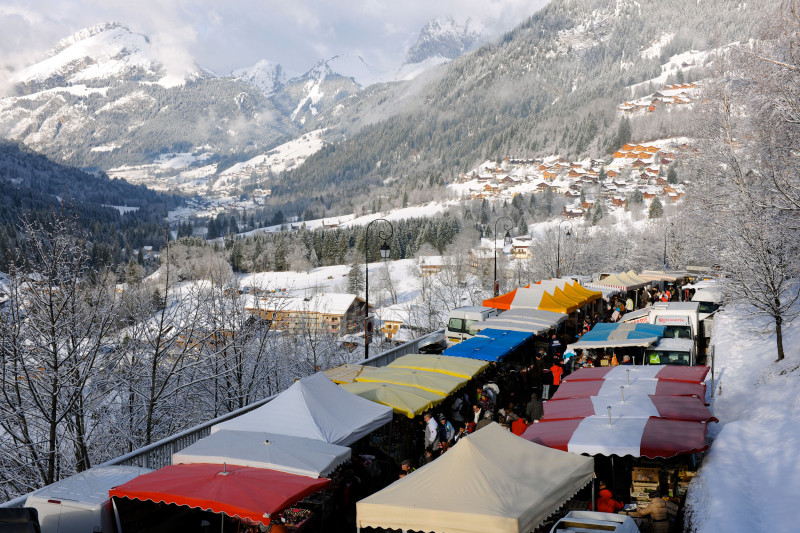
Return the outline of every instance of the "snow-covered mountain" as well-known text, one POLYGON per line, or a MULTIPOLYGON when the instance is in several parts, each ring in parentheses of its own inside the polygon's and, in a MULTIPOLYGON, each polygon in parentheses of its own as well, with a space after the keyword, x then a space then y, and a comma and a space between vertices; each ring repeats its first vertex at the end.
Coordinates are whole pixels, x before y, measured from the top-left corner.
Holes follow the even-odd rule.
POLYGON ((356 74, 363 82, 370 73, 370 69, 360 58, 351 56, 336 56, 328 60, 320 61, 302 76, 289 80, 279 92, 273 96, 273 100, 279 109, 293 121, 298 124, 307 125, 319 115, 342 100, 360 91, 364 86, 355 79, 356 74))
POLYGON ((460 23, 450 17, 433 19, 424 26, 415 44, 408 50, 404 64, 417 64, 422 63, 432 58, 454 59, 473 49, 482 42, 484 29, 482 25, 470 19, 460 23))
POLYGON ((18 95, 0 99, 0 137, 25 144, 32 149, 74 166, 108 168, 127 165, 150 163, 159 154, 169 152, 190 152, 199 147, 220 157, 226 157, 245 149, 269 149, 282 137, 296 133, 295 129, 260 90, 236 78, 217 78, 197 67, 193 60, 155 50, 147 36, 135 33, 120 23, 105 23, 80 31, 58 43, 47 58, 18 72, 10 82, 18 95))
POLYGON ((281 65, 267 60, 261 60, 251 67, 239 69, 232 72, 233 77, 244 81, 252 85, 257 88, 266 95, 270 95, 277 91, 283 86, 286 81, 286 74, 281 65))
POLYGON ((55 87, 80 84, 93 85, 124 81, 145 81, 159 83, 164 86, 173 86, 202 75, 201 70, 194 65, 189 65, 181 71, 168 72, 147 36, 132 32, 129 28, 119 22, 107 22, 80 31, 62 40, 50 51, 47 59, 23 69, 12 77, 10 81, 23 95, 55 87))

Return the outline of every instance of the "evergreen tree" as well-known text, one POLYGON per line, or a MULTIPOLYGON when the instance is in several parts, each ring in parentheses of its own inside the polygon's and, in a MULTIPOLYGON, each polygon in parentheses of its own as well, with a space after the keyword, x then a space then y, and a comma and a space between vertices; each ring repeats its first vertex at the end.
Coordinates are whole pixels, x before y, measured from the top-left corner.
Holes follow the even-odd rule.
POLYGON ((593 226, 597 225, 604 216, 604 211, 601 203, 597 203, 593 210, 592 217, 592 224, 593 226))
POLYGON ((677 172, 674 166, 670 166, 667 173, 667 183, 672 184, 676 184, 678 183, 678 179, 677 172))
POLYGON ((598 176, 598 180, 601 182, 605 181, 605 180, 607 177, 605 168, 603 165, 600 170, 598 176))
POLYGON ((362 295, 365 287, 364 264, 354 260, 348 274, 348 280, 347 289, 349 293, 357 295, 362 295))
POLYGON ((529 230, 525 217, 521 217, 518 229, 520 235, 527 235, 529 231, 529 230))
POLYGON ((663 206, 660 200, 656 197, 651 201, 650 206, 648 212, 648 217, 651 219, 660 218, 663 214, 663 206))

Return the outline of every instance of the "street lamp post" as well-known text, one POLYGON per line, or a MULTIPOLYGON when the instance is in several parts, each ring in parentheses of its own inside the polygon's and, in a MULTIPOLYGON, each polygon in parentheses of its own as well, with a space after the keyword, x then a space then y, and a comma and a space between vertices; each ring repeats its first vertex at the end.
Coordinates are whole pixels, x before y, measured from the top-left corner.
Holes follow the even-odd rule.
POLYGON ((570 227, 567 230, 565 237, 569 238, 571 236, 571 232, 573 228, 572 223, 566 220, 565 220, 558 224, 557 249, 557 257, 556 274, 556 278, 560 278, 560 246, 561 234, 564 223, 570 227))
MULTIPOLYGON (((497 223, 501 220, 507 220, 511 223, 511 218, 503 216, 497 219, 495 223, 495 232, 493 236, 494 242, 494 278, 493 293, 495 297, 499 295, 499 287, 497 275, 497 254, 496 250, 497 230, 497 223)), ((504 246, 511 244, 511 237, 509 231, 512 227, 509 225, 504 223, 503 228, 506 232, 504 238, 504 246)))
POLYGON ((382 222, 389 227, 388 232, 382 229, 378 232, 379 238, 384 241, 379 250, 382 259, 388 259, 392 250, 386 241, 393 236, 393 227, 391 223, 385 219, 380 218, 370 222, 367 226, 365 232, 365 319, 364 326, 365 348, 365 359, 369 359, 369 340, 372 332, 368 331, 369 317, 369 254, 369 232, 371 225, 377 222, 382 222))
POLYGON ((664 241, 663 260, 664 270, 668 269, 667 268, 667 240, 670 229, 675 224, 671 223, 665 229, 664 241))

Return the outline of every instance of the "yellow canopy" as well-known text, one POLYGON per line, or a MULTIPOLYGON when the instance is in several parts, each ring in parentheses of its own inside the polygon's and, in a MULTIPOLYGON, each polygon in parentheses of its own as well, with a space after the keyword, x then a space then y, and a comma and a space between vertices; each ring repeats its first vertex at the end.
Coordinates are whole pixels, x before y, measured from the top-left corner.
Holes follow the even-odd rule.
POLYGON ((564 294, 568 297, 577 302, 579 306, 586 305, 590 301, 588 297, 580 293, 576 290, 572 284, 566 283, 563 289, 564 294))
POLYGON ((447 396, 467 383, 468 379, 435 372, 393 367, 382 367, 374 371, 358 376, 356 382, 386 383, 414 387, 447 396))
POLYGON ((579 294, 584 295, 590 302, 595 301, 602 298, 602 292, 598 291, 593 291, 586 288, 582 286, 579 282, 575 281, 572 286, 575 291, 579 294))
POLYGON ((359 375, 373 371, 378 369, 376 367, 363 365, 351 364, 345 364, 323 371, 323 372, 330 380, 337 384, 352 383, 359 375))
POLYGON ((389 367, 403 368, 421 370, 440 373, 462 378, 471 379, 490 365, 487 361, 458 357, 428 354, 410 354, 399 358, 390 364, 389 367))
POLYGON ((540 303, 538 309, 556 312, 565 314, 569 314, 576 310, 577 305, 562 301, 546 291, 543 291, 540 303))
POLYGON ((586 301, 581 297, 576 295, 572 296, 569 295, 563 290, 556 286, 553 292, 554 297, 561 301, 575 306, 576 309, 582 307, 586 301))
POLYGON ((397 413, 402 414, 410 418, 423 413, 444 400, 445 396, 414 387, 381 383, 357 382, 341 385, 343 389, 371 401, 391 407, 397 413))

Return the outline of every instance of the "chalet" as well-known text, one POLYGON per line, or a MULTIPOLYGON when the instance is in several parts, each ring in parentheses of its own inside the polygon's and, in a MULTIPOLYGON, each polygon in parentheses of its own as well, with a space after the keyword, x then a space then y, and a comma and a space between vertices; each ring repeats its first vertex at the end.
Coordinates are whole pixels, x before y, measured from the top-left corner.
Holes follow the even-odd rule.
POLYGON ((536 185, 537 192, 538 191, 546 191, 550 189, 550 186, 546 183, 542 182, 536 185))
POLYGON ((555 179, 557 174, 551 171, 546 171, 543 173, 543 177, 545 180, 549 180, 551 181, 555 179))
POLYGON ((440 256, 421 256, 419 259, 419 263, 422 275, 424 276, 431 275, 435 274, 443 270, 444 266, 443 258, 440 256))
POLYGON ((512 239, 511 254, 514 259, 528 259, 532 257, 531 248, 532 239, 525 237, 527 238, 516 238, 512 239))
POLYGON ((621 150, 619 151, 626 152, 630 151, 634 149, 634 145, 629 144, 625 144, 619 149, 621 150))
POLYGON ((614 178, 619 177, 619 172, 615 170, 607 170, 606 173, 607 178, 614 178))
POLYGON ((580 196, 580 192, 572 189, 568 189, 564 194, 565 197, 570 198, 579 198, 580 196))
POLYGON ((470 266, 475 273, 491 266, 495 257, 494 252, 495 251, 487 248, 470 249, 469 256, 470 266))
POLYGON ((649 191, 645 191, 642 195, 644 200, 650 200, 654 198, 655 198, 656 194, 653 192, 649 191))
POLYGON ((584 211, 579 207, 569 207, 563 206, 561 215, 565 218, 570 219, 580 218, 584 215, 584 211))
POLYGON ((667 195, 667 196, 673 203, 678 201, 680 198, 680 197, 677 192, 672 192, 667 195))
POLYGON ((595 203, 593 200, 584 200, 581 205, 582 209, 588 209, 593 207, 595 203))
POLYGON ((632 164, 632 168, 637 169, 643 168, 647 164, 640 159, 636 159, 632 164))
POLYGON ((293 331, 314 331, 333 334, 348 333, 360 330, 366 313, 364 300, 354 294, 338 293, 323 293, 310 297, 271 297, 267 298, 251 297, 245 307, 247 311, 263 320, 267 320, 277 329, 293 331))
POLYGON ((616 159, 623 159, 626 157, 626 153, 625 153, 621 151, 616 151, 618 152, 614 152, 613 157, 616 159))
POLYGON ((647 146, 644 151, 651 154, 656 153, 659 151, 658 147, 654 146, 647 146))
POLYGON ((573 178, 577 178, 582 176, 586 174, 586 171, 582 170, 578 170, 574 168, 568 173, 568 177, 573 178))
POLYGON ((624 197, 618 196, 613 196, 611 199, 611 205, 614 207, 623 207, 626 205, 626 201, 624 197))

